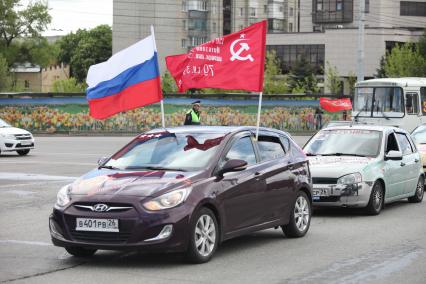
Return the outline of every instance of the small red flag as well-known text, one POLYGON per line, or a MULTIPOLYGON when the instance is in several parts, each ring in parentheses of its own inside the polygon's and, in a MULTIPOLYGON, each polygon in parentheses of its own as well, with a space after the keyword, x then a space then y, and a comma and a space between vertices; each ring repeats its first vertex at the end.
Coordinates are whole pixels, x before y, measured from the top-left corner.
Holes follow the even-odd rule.
POLYGON ((262 91, 263 87, 264 68, 266 41, 266 21, 261 21, 250 26, 238 32, 215 39, 199 46, 192 48, 188 54, 183 54, 166 57, 166 64, 169 71, 174 78, 178 86, 180 93, 192 88, 218 88, 232 90, 262 91))
POLYGON ((330 112, 336 112, 344 110, 351 110, 352 106, 351 102, 349 98, 337 99, 334 100, 326 98, 320 98, 320 104, 323 109, 330 112))

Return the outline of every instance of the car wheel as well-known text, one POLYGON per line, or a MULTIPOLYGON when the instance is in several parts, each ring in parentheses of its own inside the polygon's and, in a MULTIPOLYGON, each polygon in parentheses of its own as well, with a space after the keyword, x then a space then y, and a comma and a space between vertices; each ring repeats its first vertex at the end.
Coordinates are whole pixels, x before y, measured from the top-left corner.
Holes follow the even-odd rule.
POLYGON ((296 200, 292 210, 291 210, 289 222, 287 225, 283 225, 282 229, 284 233, 287 237, 292 238, 303 237, 307 232, 309 228, 311 219, 311 204, 305 192, 299 191, 297 194, 296 200))
POLYGON ((26 150, 17 150, 17 153, 21 156, 27 155, 30 151, 29 149, 24 149, 26 150))
POLYGON ((93 255, 94 255, 97 250, 95 249, 89 249, 81 247, 65 247, 66 251, 70 254, 77 257, 89 257, 93 255))
POLYGON ((369 202, 366 208, 366 212, 370 215, 378 215, 381 211, 383 207, 384 197, 384 191, 382 183, 378 181, 376 181, 373 186, 373 188, 370 197, 369 202))
POLYGON ((424 194, 424 181, 423 177, 420 177, 417 184, 416 189, 414 196, 409 197, 408 200, 411 203, 417 203, 422 202, 424 194))
POLYGON ((219 236, 219 229, 217 221, 215 216, 211 210, 207 208, 203 207, 195 214, 192 220, 190 230, 190 239, 187 254, 187 258, 190 262, 195 263, 204 263, 209 261, 212 257, 218 246, 219 236))

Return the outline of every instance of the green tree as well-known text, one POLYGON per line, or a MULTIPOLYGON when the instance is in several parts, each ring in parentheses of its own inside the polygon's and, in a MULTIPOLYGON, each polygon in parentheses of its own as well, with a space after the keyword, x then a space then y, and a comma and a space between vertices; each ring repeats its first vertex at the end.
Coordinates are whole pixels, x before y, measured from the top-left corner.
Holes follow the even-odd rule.
POLYGON ((168 71, 167 71, 163 74, 162 79, 162 89, 163 93, 176 93, 177 91, 177 87, 175 81, 168 71))
POLYGON ((61 80, 55 80, 52 86, 52 92, 63 93, 81 92, 85 92, 85 88, 86 89, 84 84, 78 83, 76 79, 71 77, 72 78, 61 80))
POLYGON ((423 58, 426 58, 426 29, 425 29, 422 36, 420 38, 418 44, 418 48, 419 52, 423 58))
POLYGON ((29 62, 45 67, 51 64, 56 64, 58 55, 58 49, 57 45, 53 44, 49 44, 45 38, 30 38, 17 42, 15 42, 10 45, 5 52, 5 55, 8 61, 12 63, 18 63, 29 62))
POLYGON ((51 22, 51 17, 48 12, 48 7, 42 1, 29 2, 26 8, 23 8, 19 0, 2 0, 0 3, 0 36, 1 44, 6 47, 9 47, 14 39, 18 37, 40 37, 40 34, 47 29, 47 25, 51 22))
POLYGON ((406 43, 404 44, 395 46, 391 51, 392 52, 387 53, 384 67, 385 73, 387 77, 412 77, 414 76, 419 77, 426 76, 426 60, 420 53, 419 49, 416 44, 410 43, 406 43))
POLYGON ((377 78, 384 78, 386 77, 386 73, 384 67, 385 69, 386 61, 386 55, 383 55, 380 60, 379 68, 377 69, 376 70, 376 74, 374 76, 377 78))
POLYGON ((70 65, 71 75, 76 78, 79 83, 84 82, 87 75, 87 72, 90 66, 107 60, 112 56, 112 29, 107 25, 101 25, 89 31, 83 30, 78 30, 76 33, 72 33, 60 39, 58 44, 60 49, 58 58, 60 62, 66 63, 70 65))
POLYGON ((331 65, 328 61, 327 64, 327 68, 325 73, 326 75, 326 81, 325 85, 328 90, 333 94, 339 94, 341 91, 341 87, 342 83, 336 67, 331 65))
POLYGON ((350 93, 350 95, 353 95, 355 91, 355 83, 357 82, 357 78, 356 74, 352 71, 350 73, 349 71, 348 81, 350 93))
POLYGON ((276 55, 275 49, 267 52, 266 57, 264 75, 264 85, 263 92, 266 94, 283 94, 289 92, 288 81, 288 77, 281 74, 280 62, 276 55))
POLYGON ((6 60, 2 55, 0 52, 0 91, 8 91, 11 86, 11 80, 10 75, 8 69, 8 64, 6 60))

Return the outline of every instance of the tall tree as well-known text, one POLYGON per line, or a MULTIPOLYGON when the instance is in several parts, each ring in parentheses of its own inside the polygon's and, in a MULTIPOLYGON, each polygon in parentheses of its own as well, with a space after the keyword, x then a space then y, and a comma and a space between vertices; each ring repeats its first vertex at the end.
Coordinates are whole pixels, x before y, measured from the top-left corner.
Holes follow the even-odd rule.
POLYGON ((20 0, 2 0, 0 3, 0 36, 1 44, 6 47, 9 47, 14 39, 18 37, 39 37, 41 33, 47 29, 47 25, 51 22, 51 17, 48 12, 48 7, 42 1, 30 2, 25 9, 20 3, 20 0))
POLYGON ((418 77, 422 76, 426 76, 426 59, 421 55, 417 46, 412 43, 407 43, 395 46, 386 56, 386 61, 384 67, 385 73, 387 77, 410 77, 414 76, 418 77))
POLYGON ((87 75, 87 72, 90 66, 107 60, 112 54, 112 29, 107 25, 101 25, 91 30, 79 30, 75 33, 72 33, 61 38, 58 43, 60 48, 59 57, 59 61, 69 64, 71 69, 71 75, 76 78, 79 83, 84 82, 87 75))
POLYGON ((8 66, 6 59, 3 57, 1 53, 0 54, 0 91, 4 91, 11 87, 11 79, 9 75, 8 66))
POLYGON ((341 91, 342 82, 340 81, 340 77, 338 71, 336 67, 327 62, 327 68, 325 73, 326 75, 326 81, 325 85, 328 90, 333 94, 339 94, 341 91))
POLYGON ((280 62, 276 55, 275 49, 267 52, 266 56, 264 76, 264 88, 263 92, 266 94, 281 94, 288 93, 289 89, 287 79, 281 73, 280 62))

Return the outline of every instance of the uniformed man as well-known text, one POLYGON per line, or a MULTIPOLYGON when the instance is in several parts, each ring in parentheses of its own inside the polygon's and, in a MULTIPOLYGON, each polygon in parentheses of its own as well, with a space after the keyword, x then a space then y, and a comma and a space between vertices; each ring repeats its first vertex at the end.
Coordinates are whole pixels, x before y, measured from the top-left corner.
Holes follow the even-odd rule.
POLYGON ((199 100, 192 102, 192 108, 191 110, 187 112, 185 119, 184 125, 200 125, 200 115, 201 101, 199 100))

